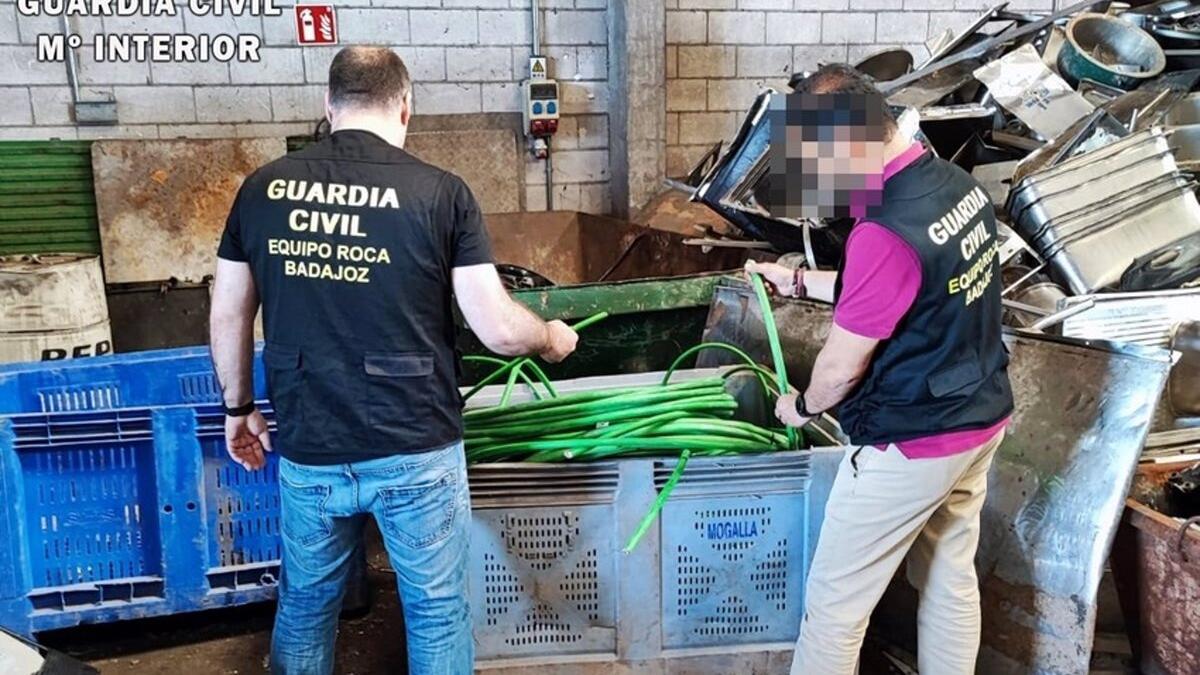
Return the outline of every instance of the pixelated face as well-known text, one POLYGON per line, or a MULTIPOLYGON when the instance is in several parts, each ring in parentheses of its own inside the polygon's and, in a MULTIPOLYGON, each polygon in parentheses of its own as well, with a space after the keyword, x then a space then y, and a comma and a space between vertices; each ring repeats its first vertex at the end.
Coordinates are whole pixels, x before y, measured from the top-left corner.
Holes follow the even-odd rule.
POLYGON ((774 216, 801 219, 865 217, 882 203, 884 130, 881 99, 878 95, 856 94, 815 94, 793 93, 783 97, 775 97, 771 105, 771 144, 769 154, 770 188, 767 192, 768 209, 774 216))

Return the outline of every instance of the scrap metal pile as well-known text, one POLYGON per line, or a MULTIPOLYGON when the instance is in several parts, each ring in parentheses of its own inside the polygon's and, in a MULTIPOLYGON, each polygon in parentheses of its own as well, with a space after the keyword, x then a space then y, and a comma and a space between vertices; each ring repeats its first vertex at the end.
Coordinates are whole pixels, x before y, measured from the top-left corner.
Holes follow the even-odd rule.
MULTIPOLYGON (((1082 2, 1053 13, 1015 12, 1000 3, 959 34, 938 36, 928 46, 931 57, 914 67, 911 53, 891 49, 855 65, 875 79, 896 114, 902 131, 975 176, 991 195, 999 221, 1005 322, 1014 327, 1069 336, 1171 348, 1194 360, 1196 322, 1200 322, 1200 213, 1194 173, 1200 162, 1200 60, 1200 1, 1162 0, 1151 3, 1082 2)), ((693 198, 725 216, 748 239, 766 241, 780 253, 799 253, 810 268, 836 266, 852 222, 800 220, 773 216, 761 198, 769 186, 770 106, 772 97, 785 95, 768 89, 759 95, 729 146, 715 145, 685 179, 693 198)), ((1200 416, 1200 381, 1172 382, 1170 401, 1177 418, 1200 416)))

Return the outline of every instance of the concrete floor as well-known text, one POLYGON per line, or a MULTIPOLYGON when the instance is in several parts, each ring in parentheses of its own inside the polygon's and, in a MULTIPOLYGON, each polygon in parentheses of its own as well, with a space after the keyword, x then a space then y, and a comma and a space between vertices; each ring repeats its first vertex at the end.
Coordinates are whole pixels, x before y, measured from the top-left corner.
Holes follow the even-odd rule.
MULTIPOLYGON (((240 675, 268 673, 268 655, 274 610, 273 603, 178 616, 87 627, 42 634, 39 638, 42 643, 90 663, 105 675, 240 675)), ((339 626, 336 661, 338 675, 406 674, 404 637, 395 582, 376 532, 372 530, 368 552, 368 575, 373 600, 369 608, 351 616, 344 616, 339 626)))
MULTIPOLYGON (((195 614, 73 629, 42 634, 39 639, 46 645, 90 663, 106 675, 241 675, 266 673, 273 605, 261 605, 195 614)), ((338 675, 406 674, 404 638, 394 579, 376 535, 368 540, 368 564, 373 603, 358 616, 343 617, 339 629, 336 663, 338 675)), ((1100 607, 1092 675, 1135 675, 1137 670, 1130 666, 1129 647, 1122 630, 1113 587, 1107 576, 1100 592, 1100 607)), ((910 661, 902 652, 872 639, 866 645, 861 675, 889 675, 906 673, 883 655, 885 651, 910 661)), ((685 675, 686 667, 673 675, 685 675)))

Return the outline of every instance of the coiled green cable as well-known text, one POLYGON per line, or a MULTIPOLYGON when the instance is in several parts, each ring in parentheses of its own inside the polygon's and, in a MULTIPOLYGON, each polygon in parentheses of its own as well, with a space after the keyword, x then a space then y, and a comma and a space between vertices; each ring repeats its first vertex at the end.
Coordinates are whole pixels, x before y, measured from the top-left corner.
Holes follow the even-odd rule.
MULTIPOLYGON (((762 312, 775 372, 756 363, 746 352, 725 343, 703 343, 687 349, 675 359, 659 385, 558 395, 532 359, 491 360, 501 365, 467 393, 466 399, 502 376, 507 376, 499 405, 465 412, 467 457, 472 462, 518 460, 522 461, 555 462, 570 460, 591 461, 616 456, 650 456, 679 451, 680 459, 624 550, 632 551, 654 522, 681 477, 688 460, 693 455, 712 456, 794 449, 803 441, 797 429, 787 427, 783 433, 731 418, 738 402, 724 390, 724 378, 738 372, 751 371, 759 381, 766 397, 786 395, 790 390, 777 329, 763 281, 757 273, 749 276, 762 312), (671 376, 690 357, 703 349, 722 349, 735 355, 743 364, 727 370, 719 377, 670 383, 671 376), (533 390, 535 400, 509 405, 512 392, 519 378, 533 390), (531 367, 550 395, 542 399, 524 369, 531 367)), ((602 312, 573 326, 577 331, 605 317, 602 312)))

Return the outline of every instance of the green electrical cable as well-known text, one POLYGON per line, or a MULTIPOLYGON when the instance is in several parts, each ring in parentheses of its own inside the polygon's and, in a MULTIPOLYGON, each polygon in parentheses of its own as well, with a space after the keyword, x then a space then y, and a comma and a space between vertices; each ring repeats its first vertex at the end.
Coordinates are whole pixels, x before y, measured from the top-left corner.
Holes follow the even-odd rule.
MULTIPOLYGON (((493 365, 504 366, 508 364, 504 359, 483 355, 466 355, 462 357, 463 361, 472 362, 488 363, 493 365)), ((520 374, 521 380, 528 386, 536 400, 540 400, 542 396, 537 390, 532 379, 527 374, 522 371, 520 374)))
MULTIPOLYGON (((749 272, 749 276, 760 307, 763 322, 774 364, 781 397, 789 393, 785 364, 779 337, 770 302, 764 283, 760 275, 754 272, 749 272)), ((791 449, 798 449, 800 440, 794 427, 787 426, 787 434, 791 449)))
POLYGON ((468 421, 466 425, 466 436, 468 440, 476 436, 500 434, 512 436, 525 432, 538 436, 561 431, 565 428, 585 424, 589 426, 589 431, 608 425, 671 410, 677 405, 679 410, 702 411, 706 409, 723 417, 729 417, 731 411, 736 410, 736 399, 721 390, 701 390, 694 396, 633 400, 631 405, 615 405, 578 411, 568 415, 551 414, 539 416, 524 415, 518 420, 491 419, 483 422, 468 421))
POLYGON ((634 419, 663 412, 680 411, 722 411, 731 413, 737 409, 737 401, 727 395, 694 398, 683 401, 663 403, 635 408, 626 408, 550 422, 534 422, 518 425, 487 428, 485 433, 489 436, 510 439, 528 437, 532 434, 538 436, 548 433, 562 432, 583 427, 594 427, 599 423, 617 420, 634 419))
MULTIPOLYGON (((502 367, 498 369, 484 378, 473 387, 463 398, 466 400, 472 397, 485 386, 498 378, 507 374, 510 370, 527 361, 532 362, 532 357, 518 357, 509 361, 502 367)), ((601 311, 572 325, 571 328, 576 331, 581 330, 607 317, 609 313, 601 311)))
POLYGON ((519 363, 509 371, 508 377, 500 400, 498 405, 502 407, 507 406, 509 400, 513 392, 518 378, 522 372, 522 364, 519 363))
POLYGON ((556 398, 558 395, 546 374, 540 366, 534 360, 529 360, 523 367, 522 373, 526 369, 532 370, 534 375, 543 385, 546 389, 550 398, 556 398))
POLYGON ((757 454, 772 450, 787 449, 786 445, 771 447, 757 441, 749 441, 724 437, 715 438, 705 430, 695 430, 694 433, 667 436, 590 439, 542 440, 509 443, 468 450, 468 454, 480 460, 514 456, 523 453, 534 454, 531 451, 611 446, 643 449, 708 451, 712 452, 734 450, 741 452, 757 454))
POLYGON ((681 477, 691 454, 691 450, 684 450, 680 456, 675 468, 660 492, 651 509, 644 517, 623 550, 624 554, 630 554, 644 536, 662 509, 681 477))
MULTIPOLYGON (((665 373, 662 384, 667 384, 675 371, 685 360, 693 354, 706 349, 719 349, 731 352, 740 358, 748 366, 759 366, 748 354, 734 346, 726 343, 701 343, 689 348, 677 356, 665 373)), ((771 388, 761 371, 753 370, 762 388, 769 407, 771 388)))
POLYGON ((661 384, 665 385, 668 384, 671 376, 686 359, 693 354, 706 349, 719 349, 731 352, 737 356, 749 365, 757 365, 757 363, 744 351, 730 344, 724 343, 709 342, 695 345, 687 349, 676 357, 665 373, 661 384))
POLYGON ((760 383, 763 378, 767 379, 766 391, 770 400, 770 395, 778 396, 779 392, 777 387, 770 384, 776 382, 776 377, 774 373, 768 369, 764 367, 756 365, 738 365, 723 371, 721 375, 724 379, 741 372, 753 372, 760 376, 760 383))
POLYGON ((638 420, 628 422, 618 428, 609 428, 597 436, 603 438, 614 437, 620 437, 634 434, 644 429, 655 428, 664 423, 688 417, 688 413, 681 411, 670 411, 638 420))
POLYGON ((477 411, 468 411, 464 416, 465 421, 481 426, 496 424, 497 418, 505 425, 528 421, 572 416, 583 413, 591 413, 612 409, 647 404, 684 397, 724 393, 723 381, 719 378, 705 378, 692 381, 688 386, 674 385, 667 387, 645 387, 623 391, 619 394, 608 396, 598 395, 598 392, 583 392, 586 396, 575 394, 565 395, 551 400, 535 401, 512 405, 505 408, 488 408, 489 414, 471 414, 477 411), (508 414, 495 415, 495 411, 512 411, 508 414))

